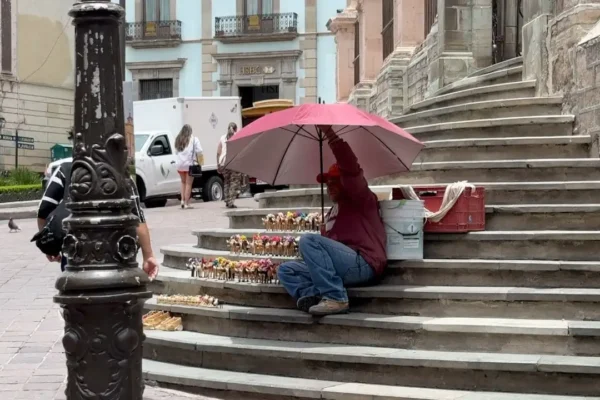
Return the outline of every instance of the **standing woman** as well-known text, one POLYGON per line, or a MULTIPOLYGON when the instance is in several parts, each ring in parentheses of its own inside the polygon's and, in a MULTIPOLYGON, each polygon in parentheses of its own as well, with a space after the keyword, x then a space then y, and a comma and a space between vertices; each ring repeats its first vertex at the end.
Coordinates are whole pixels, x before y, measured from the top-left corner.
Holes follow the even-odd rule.
POLYGON ((224 178, 224 199, 227 208, 237 208, 234 203, 235 200, 239 194, 242 183, 242 174, 238 172, 232 171, 224 168, 226 160, 227 146, 227 142, 237 131, 237 125, 233 122, 231 122, 228 127, 227 134, 222 136, 217 151, 217 157, 219 170, 217 171, 222 174, 224 178))
POLYGON ((197 160, 202 158, 202 149, 199 138, 192 136, 192 129, 190 125, 186 124, 182 128, 175 140, 175 146, 177 153, 177 158, 176 165, 181 181, 181 208, 184 209, 192 208, 190 204, 191 195, 194 178, 189 172, 191 166, 197 163, 203 164, 197 160))

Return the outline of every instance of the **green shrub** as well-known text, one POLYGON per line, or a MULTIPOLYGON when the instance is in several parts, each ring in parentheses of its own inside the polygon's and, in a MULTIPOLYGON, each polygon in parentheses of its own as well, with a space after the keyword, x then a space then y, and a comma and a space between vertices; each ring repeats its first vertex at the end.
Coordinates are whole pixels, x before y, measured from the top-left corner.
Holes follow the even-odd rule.
POLYGON ((42 189, 42 184, 40 183, 35 183, 37 184, 20 185, 0 186, 0 193, 7 193, 11 192, 16 193, 18 192, 37 191, 42 189))
POLYGON ((7 172, 0 178, 0 187, 5 186, 31 185, 35 184, 39 184, 41 181, 41 176, 39 173, 35 172, 23 167, 9 171, 5 171, 7 172))

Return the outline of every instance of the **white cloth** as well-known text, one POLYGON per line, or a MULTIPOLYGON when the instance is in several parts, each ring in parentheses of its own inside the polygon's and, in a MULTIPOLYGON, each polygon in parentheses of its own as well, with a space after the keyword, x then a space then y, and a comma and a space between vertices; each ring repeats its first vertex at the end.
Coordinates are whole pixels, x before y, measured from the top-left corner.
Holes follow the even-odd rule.
MULTIPOLYGON (((473 191, 476 187, 466 181, 460 181, 447 185, 440 209, 434 213, 426 209, 425 210, 425 215, 427 220, 431 220, 433 222, 438 222, 443 219, 456 203, 459 198, 466 188, 471 188, 473 191)), ((399 187, 407 200, 421 200, 414 190, 412 186, 408 185, 400 185, 399 187)))
POLYGON ((338 213, 338 205, 336 202, 326 215, 325 219, 326 231, 327 232, 331 231, 332 230, 336 220, 338 213))
POLYGON ((218 161, 218 165, 220 166, 224 166, 226 160, 227 146, 227 135, 223 135, 220 139, 221 147, 221 154, 218 161))
POLYGON ((203 150, 199 139, 195 137, 193 137, 188 144, 188 146, 182 151, 177 153, 176 166, 178 171, 188 171, 190 166, 194 164, 198 156, 202 155, 203 150), (195 157, 193 156, 195 151, 195 157))

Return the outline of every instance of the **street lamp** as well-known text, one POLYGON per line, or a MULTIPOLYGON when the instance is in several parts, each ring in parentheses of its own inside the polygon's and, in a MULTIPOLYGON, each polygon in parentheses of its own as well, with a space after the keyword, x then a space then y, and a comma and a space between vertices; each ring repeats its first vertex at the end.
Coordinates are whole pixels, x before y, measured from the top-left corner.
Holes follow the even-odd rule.
POLYGON ((136 259, 138 250, 137 233, 138 218, 131 213, 133 202, 127 167, 128 154, 124 133, 121 56, 119 34, 119 26, 125 13, 122 7, 107 0, 81 0, 74 4, 69 13, 75 26, 75 75, 74 142, 73 161, 66 205, 72 214, 63 221, 67 234, 63 246, 63 252, 68 260, 65 272, 56 280, 57 295, 53 299, 64 309, 65 329, 63 340, 67 361, 68 375, 66 394, 67 400, 92 399, 113 399, 142 400, 143 389, 142 370, 142 345, 144 338, 142 323, 143 302, 152 295, 147 289, 148 277, 138 266, 136 259))

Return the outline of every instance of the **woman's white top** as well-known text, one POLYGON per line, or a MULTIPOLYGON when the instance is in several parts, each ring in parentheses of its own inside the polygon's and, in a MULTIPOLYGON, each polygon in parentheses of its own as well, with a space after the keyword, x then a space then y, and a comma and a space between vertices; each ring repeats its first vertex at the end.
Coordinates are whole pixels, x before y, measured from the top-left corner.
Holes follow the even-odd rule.
POLYGON ((203 150, 199 139, 194 137, 190 141, 187 146, 183 151, 177 152, 176 166, 178 171, 188 171, 190 166, 194 164, 198 156, 202 155, 203 150))
POLYGON ((226 160, 227 146, 227 135, 228 134, 224 135, 220 138, 221 148, 221 154, 218 163, 219 167, 224 165, 226 160))

